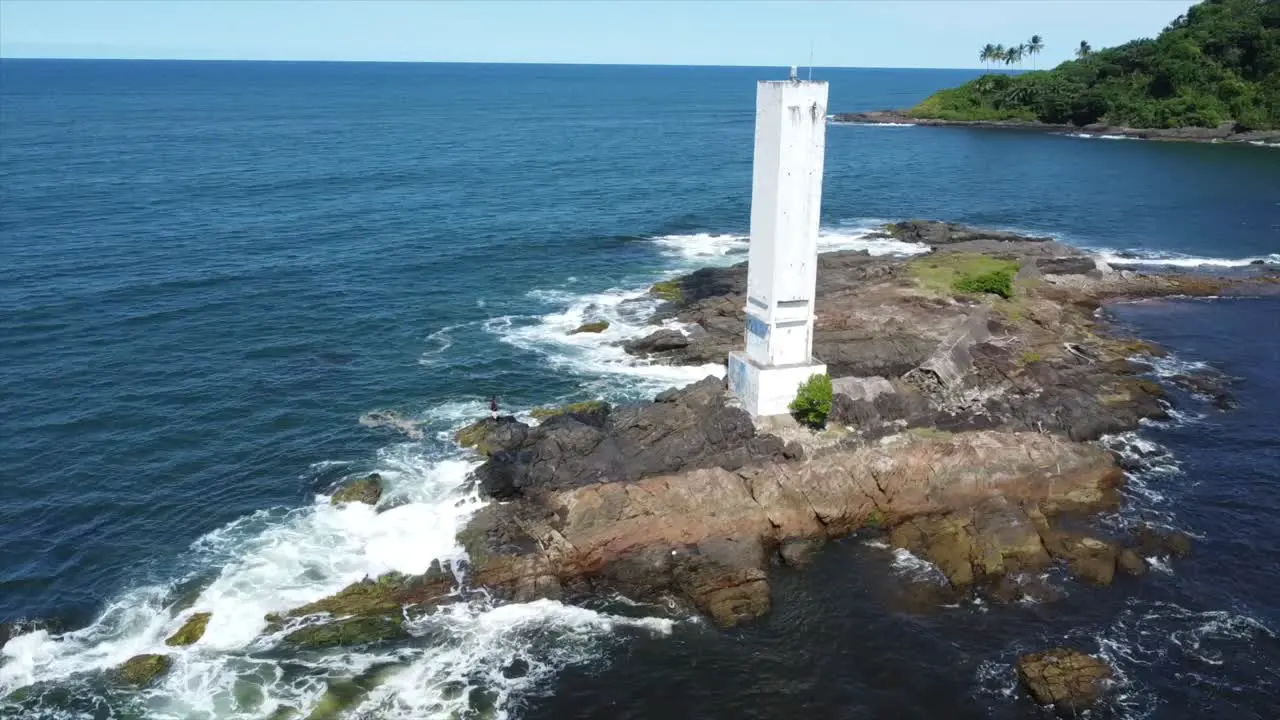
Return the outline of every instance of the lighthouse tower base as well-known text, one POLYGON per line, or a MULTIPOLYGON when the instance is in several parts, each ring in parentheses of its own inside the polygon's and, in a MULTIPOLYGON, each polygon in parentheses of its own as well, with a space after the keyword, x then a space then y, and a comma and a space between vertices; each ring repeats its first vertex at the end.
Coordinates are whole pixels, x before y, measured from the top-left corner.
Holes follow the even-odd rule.
POLYGON ((795 399, 799 387, 813 375, 827 374, 826 364, 815 363, 777 366, 760 366, 744 351, 735 351, 730 353, 728 361, 728 382, 730 390, 739 400, 746 411, 754 418, 789 414, 789 404, 795 399))

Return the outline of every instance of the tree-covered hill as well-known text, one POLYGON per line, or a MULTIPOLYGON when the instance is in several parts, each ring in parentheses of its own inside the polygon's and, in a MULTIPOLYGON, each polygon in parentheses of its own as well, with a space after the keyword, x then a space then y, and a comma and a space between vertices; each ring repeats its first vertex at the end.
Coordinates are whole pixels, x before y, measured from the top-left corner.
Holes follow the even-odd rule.
POLYGON ((1242 130, 1280 129, 1280 0, 1206 0, 1173 21, 1156 39, 1142 39, 1091 53, 1084 42, 1079 57, 1052 70, 1015 75, 987 74, 962 86, 938 92, 909 112, 913 117, 949 120, 1019 120, 1081 125, 1096 123, 1137 128, 1214 127, 1230 123, 1242 130))

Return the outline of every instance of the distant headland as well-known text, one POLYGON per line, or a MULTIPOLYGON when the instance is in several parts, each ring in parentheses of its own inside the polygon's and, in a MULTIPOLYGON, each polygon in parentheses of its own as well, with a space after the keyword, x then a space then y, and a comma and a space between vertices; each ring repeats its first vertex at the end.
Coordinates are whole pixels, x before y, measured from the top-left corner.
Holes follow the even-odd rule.
MULTIPOLYGON (((1076 132, 1088 135, 1144 139, 1280 144, 1280 3, 1251 0, 1205 0, 1174 20, 1156 39, 1138 39, 1116 47, 1094 52, 1085 41, 1079 44, 1076 58, 1051 70, 1016 74, 986 74, 959 87, 939 91, 911 109, 834 115, 833 121, 878 124, 952 125, 1076 132)), ((1004 52, 997 57, 1016 63, 1022 54, 1004 52)), ((989 45, 979 55, 986 62, 994 56, 989 45)))

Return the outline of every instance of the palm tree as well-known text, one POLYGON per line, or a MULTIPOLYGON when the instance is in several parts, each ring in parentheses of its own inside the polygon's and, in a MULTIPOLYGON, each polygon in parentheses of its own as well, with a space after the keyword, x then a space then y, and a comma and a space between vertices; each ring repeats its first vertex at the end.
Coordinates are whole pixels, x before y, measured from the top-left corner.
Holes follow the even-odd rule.
POLYGON ((1039 54, 1044 47, 1042 37, 1037 34, 1032 36, 1026 47, 1028 54, 1032 57, 1033 65, 1033 71, 1035 68, 1035 56, 1039 54))
POLYGON ((1006 50, 1003 44, 996 44, 993 48, 992 58, 993 62, 1006 62, 1006 50))
POLYGON ((1022 51, 1019 47, 1009 47, 1004 54, 1004 61, 1007 66, 1021 61, 1022 51))
POLYGON ((1083 58, 1087 57, 1092 53, 1092 49, 1090 45, 1087 41, 1081 41, 1075 52, 1077 58, 1083 58))
POLYGON ((981 49, 980 60, 989 66, 990 62, 994 60, 996 56, 996 47, 992 44, 989 43, 981 49))

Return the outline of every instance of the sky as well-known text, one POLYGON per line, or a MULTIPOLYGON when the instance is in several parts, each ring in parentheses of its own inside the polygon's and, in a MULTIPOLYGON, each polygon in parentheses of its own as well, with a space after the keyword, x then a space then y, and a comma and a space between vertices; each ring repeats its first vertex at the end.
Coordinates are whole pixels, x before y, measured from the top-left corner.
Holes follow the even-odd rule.
POLYGON ((985 43, 1019 44, 1040 33, 1046 45, 1035 64, 1045 68, 1067 59, 1082 39, 1096 49, 1155 34, 1192 4, 1192 0, 788 0, 497 1, 327 0, 0 0, 0 57, 501 62, 779 66, 811 64, 821 67, 979 67, 978 52, 985 43))

